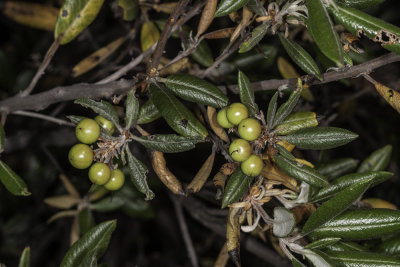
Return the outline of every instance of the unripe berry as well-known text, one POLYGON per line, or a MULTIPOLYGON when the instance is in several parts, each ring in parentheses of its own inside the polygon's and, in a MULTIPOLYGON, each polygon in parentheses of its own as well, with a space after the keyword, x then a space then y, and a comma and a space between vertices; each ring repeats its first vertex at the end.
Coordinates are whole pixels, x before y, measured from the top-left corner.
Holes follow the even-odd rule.
POLYGON ((228 120, 226 115, 227 113, 227 108, 222 108, 217 114, 217 121, 220 126, 224 128, 231 128, 235 126, 230 122, 228 120))
POLYGON ((114 123, 110 121, 99 115, 94 118, 94 119, 100 126, 102 128, 108 132, 111 136, 114 132, 114 128, 115 129, 114 123))
POLYGON ((247 160, 241 163, 241 169, 244 174, 248 176, 256 176, 260 175, 264 165, 262 160, 259 156, 255 155, 251 155, 247 160))
POLYGON ((88 175, 91 182, 98 185, 102 185, 106 184, 109 180, 110 179, 111 171, 107 164, 97 162, 99 163, 97 163, 93 164, 89 170, 89 171, 88 175))
POLYGON ((244 104, 240 103, 233 103, 228 107, 227 112, 226 114, 227 118, 232 124, 237 125, 244 119, 246 119, 248 116, 248 110, 246 106, 244 104))
POLYGON ((258 138, 261 133, 261 126, 258 120, 257 120, 253 118, 249 118, 242 120, 238 127, 238 132, 240 137, 244 139, 249 141, 253 141, 258 138))
POLYGON ((95 142, 97 142, 96 141, 100 135, 100 127, 96 121, 92 119, 87 118, 82 120, 76 125, 76 127, 75 131, 77 139, 81 142, 87 144, 91 144, 95 142))
POLYGON ((68 156, 68 158, 72 166, 78 169, 85 169, 87 168, 92 164, 93 160, 93 152, 91 148, 87 145, 83 144, 75 144, 70 150, 68 156))
POLYGON ((125 176, 123 172, 119 169, 114 169, 116 170, 111 171, 111 175, 109 180, 104 186, 107 190, 114 191, 118 190, 119 189, 123 186, 125 180, 125 176))
POLYGON ((251 147, 250 143, 248 141, 241 139, 235 139, 231 144, 229 148, 229 152, 233 160, 237 161, 238 162, 242 162, 249 158, 250 155, 252 150, 251 147))

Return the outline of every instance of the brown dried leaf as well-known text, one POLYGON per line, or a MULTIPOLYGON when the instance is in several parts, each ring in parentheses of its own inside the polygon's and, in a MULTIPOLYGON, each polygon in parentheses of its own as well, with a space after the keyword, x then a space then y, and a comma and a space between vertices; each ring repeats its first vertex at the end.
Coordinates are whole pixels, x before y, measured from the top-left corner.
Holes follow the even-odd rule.
POLYGON ((215 151, 212 151, 212 153, 206 160, 203 164, 199 171, 198 171, 196 175, 187 187, 186 190, 187 193, 194 193, 199 192, 204 185, 208 178, 212 170, 214 164, 215 156, 215 151))
POLYGON ((185 57, 172 64, 166 68, 161 70, 159 73, 160 76, 166 76, 177 73, 182 70, 186 69, 188 67, 189 59, 186 57, 185 57))
POLYGON ((214 267, 225 267, 229 259, 229 255, 227 250, 227 246, 225 242, 223 246, 224 247, 222 247, 216 260, 214 264, 214 267))
POLYGON ((212 22, 214 18, 214 13, 215 13, 218 1, 216 0, 207 0, 206 6, 204 7, 199 24, 198 25, 197 33, 196 38, 197 38, 206 31, 209 26, 212 22))
POLYGON ((69 194, 78 198, 80 198, 80 194, 79 193, 75 187, 70 181, 66 175, 62 173, 61 173, 59 177, 63 184, 65 189, 66 189, 69 194))
POLYGON ((77 210, 69 210, 65 211, 62 211, 58 212, 50 217, 47 222, 48 223, 50 223, 56 220, 61 218, 73 216, 77 215, 77 210))
POLYGON ((252 17, 253 13, 245 6, 243 8, 242 18, 241 21, 232 34, 230 38, 230 43, 232 43, 239 37, 241 33, 244 29, 249 23, 252 17))
POLYGON ((207 115, 210 126, 216 135, 224 141, 224 142, 229 143, 229 138, 227 134, 223 128, 218 124, 217 119, 217 113, 215 108, 210 106, 208 106, 207 109, 207 115))
POLYGON ((226 230, 226 237, 227 241, 226 242, 227 250, 232 260, 235 264, 237 266, 241 266, 240 261, 240 241, 239 243, 240 235, 240 225, 239 221, 240 213, 240 209, 234 208, 230 208, 228 218, 226 230))
POLYGON ((184 195, 184 194, 181 183, 180 182, 173 173, 170 172, 166 165, 166 161, 163 153, 158 151, 152 151, 152 166, 154 170, 161 182, 175 194, 177 194, 184 195))
POLYGON ((221 166, 220 171, 222 173, 225 175, 230 176, 236 169, 239 165, 239 163, 235 162, 231 162, 233 163, 226 163, 221 166))
POLYGON ((208 33, 204 35, 204 39, 223 39, 230 38, 230 37, 235 30, 235 27, 229 27, 231 28, 226 28, 218 30, 208 33))
POLYGON ((278 168, 277 166, 270 164, 265 164, 265 165, 261 173, 263 177, 271 180, 280 182, 284 185, 290 189, 295 191, 298 192, 299 190, 297 186, 297 180, 289 176, 278 168))
POLYGON ((70 239, 70 246, 72 246, 75 242, 79 240, 80 234, 80 230, 79 225, 78 216, 75 216, 73 222, 71 226, 70 239))
POLYGON ((158 5, 156 4, 152 6, 154 10, 156 10, 158 12, 162 12, 167 14, 171 14, 175 9, 178 3, 179 2, 172 2, 168 3, 163 3, 158 5))
POLYGON ((80 202, 80 198, 70 195, 61 195, 61 196, 46 198, 44 200, 45 203, 50 206, 61 209, 68 209, 74 206, 80 202))

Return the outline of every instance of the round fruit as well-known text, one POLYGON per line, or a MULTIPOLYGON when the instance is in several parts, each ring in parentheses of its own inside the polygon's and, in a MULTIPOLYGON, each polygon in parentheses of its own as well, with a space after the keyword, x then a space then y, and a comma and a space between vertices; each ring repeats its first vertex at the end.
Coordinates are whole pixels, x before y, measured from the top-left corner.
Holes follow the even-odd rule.
POLYGON ((77 139, 81 142, 87 144, 91 144, 95 142, 98 138, 100 135, 100 126, 95 120, 87 118, 82 120, 77 124, 75 131, 77 139))
POLYGON ((93 164, 89 170, 89 171, 88 175, 91 182, 98 185, 102 185, 106 184, 109 180, 110 179, 111 171, 107 164, 101 163, 96 163, 94 164, 93 164))
POLYGON ((107 190, 114 191, 118 190, 119 189, 123 186, 125 179, 124 173, 119 169, 114 169, 116 170, 111 171, 111 175, 109 180, 104 186, 107 190))
POLYGON ((114 128, 115 130, 114 123, 110 121, 99 115, 94 118, 94 119, 100 126, 101 127, 105 130, 111 135, 114 133, 114 128))
POLYGON ((261 158, 259 156, 255 155, 251 155, 247 160, 241 163, 241 169, 244 174, 248 176, 258 176, 261 172, 263 168, 263 162, 261 158))
POLYGON ((250 155, 252 150, 251 147, 250 143, 248 141, 241 139, 235 139, 231 144, 229 148, 229 152, 233 160, 237 161, 238 162, 242 162, 249 158, 250 155))
POLYGON ((233 103, 228 107, 227 112, 226 114, 227 118, 232 124, 237 125, 244 119, 246 119, 248 116, 248 110, 246 106, 244 104, 240 103, 233 103))
POLYGON ((78 169, 85 169, 89 167, 92 164, 93 160, 93 152, 91 148, 87 145, 83 144, 75 144, 70 150, 68 156, 70 162, 72 166, 78 169))
POLYGON ((239 136, 244 139, 250 141, 252 141, 258 138, 261 133, 261 126, 258 120, 257 120, 253 118, 248 118, 243 120, 242 120, 238 127, 239 136))
POLYGON ((222 108, 217 114, 217 121, 220 126, 224 128, 231 128, 235 126, 230 122, 228 120, 226 115, 227 113, 227 108, 222 108))

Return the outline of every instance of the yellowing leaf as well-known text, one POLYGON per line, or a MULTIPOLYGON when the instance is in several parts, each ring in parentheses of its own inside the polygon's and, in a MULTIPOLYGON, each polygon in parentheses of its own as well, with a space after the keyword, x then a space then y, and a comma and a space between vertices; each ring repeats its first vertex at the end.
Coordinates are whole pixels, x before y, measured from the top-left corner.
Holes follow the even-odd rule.
POLYGON ((160 36, 159 30, 158 29, 154 23, 150 21, 146 21, 143 25, 141 31, 141 45, 142 51, 146 51, 147 50, 151 47, 153 46, 153 44, 157 42, 160 36))
POLYGON ((288 79, 300 77, 300 76, 295 69, 285 58, 279 57, 278 57, 277 61, 278 69, 281 75, 284 79, 288 79))
POLYGON ((52 31, 56 23, 58 13, 58 9, 52 6, 33 3, 28 2, 10 1, 5 1, 3 11, 4 15, 8 17, 16 22, 26 26, 44 30, 52 31))
POLYGON ((52 197, 44 199, 44 201, 46 204, 56 208, 64 209, 68 209, 79 203, 80 199, 77 197, 70 195, 62 195, 60 196, 52 197))
POLYGON ((89 71, 94 68, 102 62, 115 51, 121 46, 126 39, 125 37, 120 37, 107 45, 101 48, 82 60, 76 65, 75 66, 72 71, 72 75, 73 77, 77 77, 89 71))
POLYGON ((363 199, 362 202, 369 204, 371 208, 379 208, 396 210, 398 209, 397 206, 385 200, 377 198, 369 198, 367 199, 363 199))
POLYGON ((377 82, 375 82, 374 85, 379 94, 398 112, 400 113, 400 93, 396 91, 377 82))
POLYGON ((122 8, 123 10, 123 19, 127 21, 131 21, 136 18, 137 15, 139 10, 139 6, 137 0, 118 0, 118 6, 122 8))
POLYGON ((310 162, 306 160, 302 159, 296 158, 296 160, 299 164, 304 165, 306 165, 312 168, 314 168, 314 165, 310 162))

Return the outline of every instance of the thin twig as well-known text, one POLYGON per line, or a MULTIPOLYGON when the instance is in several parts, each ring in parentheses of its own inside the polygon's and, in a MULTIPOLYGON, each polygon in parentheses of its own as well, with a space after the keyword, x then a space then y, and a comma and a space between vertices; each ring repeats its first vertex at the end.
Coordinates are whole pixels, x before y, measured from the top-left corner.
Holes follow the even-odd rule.
POLYGON ((43 120, 44 120, 55 123, 61 125, 69 126, 73 127, 75 126, 73 123, 60 119, 50 116, 34 112, 19 110, 21 111, 16 111, 11 114, 15 115, 19 115, 28 117, 37 118, 43 120))
POLYGON ((192 241, 186 222, 184 216, 182 206, 180 202, 177 198, 177 197, 172 195, 170 196, 173 202, 175 211, 182 234, 187 250, 192 266, 197 267, 199 266, 197 257, 192 241))
POLYGON ((54 55, 58 49, 61 39, 63 35, 60 35, 52 44, 46 53, 46 54, 44 58, 35 75, 26 89, 19 94, 20 97, 24 97, 30 94, 43 74, 45 70, 51 61, 54 55))

